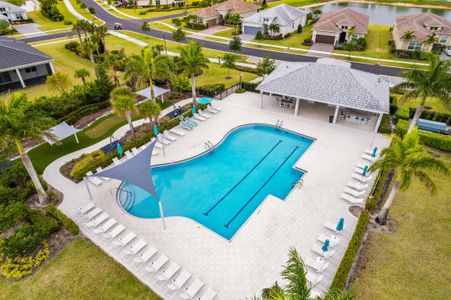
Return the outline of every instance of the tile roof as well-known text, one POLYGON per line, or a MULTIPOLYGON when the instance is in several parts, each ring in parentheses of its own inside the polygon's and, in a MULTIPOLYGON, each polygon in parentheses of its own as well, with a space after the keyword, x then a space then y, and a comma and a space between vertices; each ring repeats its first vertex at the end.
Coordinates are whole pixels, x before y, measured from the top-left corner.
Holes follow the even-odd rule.
POLYGON ((399 36, 401 36, 407 31, 411 30, 415 32, 415 41, 424 41, 433 31, 438 35, 451 35, 451 23, 447 20, 432 13, 422 13, 418 14, 408 15, 397 17, 395 24, 398 30, 399 36), (442 30, 432 31, 426 28, 426 26, 432 26, 437 25, 444 28, 440 29, 442 30))
POLYGON ((355 11, 349 8, 346 8, 328 12, 323 15, 315 25, 312 30, 322 31, 335 32, 339 33, 343 30, 339 27, 343 25, 351 26, 355 26, 355 34, 366 34, 368 30, 368 25, 369 19, 368 15, 363 14, 355 11))
POLYGON ((39 63, 49 61, 53 59, 34 48, 21 41, 18 41, 12 38, 0 38, 0 70, 10 69, 16 67, 35 63, 39 63))
POLYGON ((372 112, 385 113, 389 113, 389 82, 382 76, 353 69, 351 69, 349 63, 327 58, 323 58, 314 63, 302 63, 284 62, 279 64, 276 68, 257 88, 259 91, 288 96, 302 99, 309 100, 372 112))
POLYGON ((284 4, 282 4, 257 13, 253 15, 243 19, 243 23, 247 23, 260 24, 262 23, 261 18, 267 18, 280 25, 287 25, 291 23, 291 22, 300 18, 308 14, 304 11, 292 6, 284 4))
POLYGON ((236 0, 230 0, 224 2, 213 5, 214 6, 207 7, 191 12, 191 14, 200 17, 204 17, 204 18, 208 17, 219 16, 219 11, 227 11, 230 13, 236 13, 240 14, 255 11, 259 9, 259 6, 253 3, 236 0))

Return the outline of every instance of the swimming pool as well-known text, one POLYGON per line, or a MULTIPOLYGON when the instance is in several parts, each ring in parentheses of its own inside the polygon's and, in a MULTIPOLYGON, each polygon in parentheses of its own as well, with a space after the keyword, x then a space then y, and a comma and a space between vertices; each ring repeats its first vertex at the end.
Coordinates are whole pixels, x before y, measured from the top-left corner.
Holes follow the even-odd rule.
MULTIPOLYGON (((267 125, 242 125, 231 131, 213 151, 188 160, 173 164, 152 167, 152 176, 156 190, 163 204, 165 216, 181 216, 189 218, 212 230, 229 241, 269 194, 284 200, 295 183, 302 177, 303 172, 292 167, 312 143, 313 139, 267 125)), ((160 218, 157 201, 149 194, 143 190, 129 183, 124 183, 118 193, 118 199, 123 208, 132 215, 144 218, 160 218)))

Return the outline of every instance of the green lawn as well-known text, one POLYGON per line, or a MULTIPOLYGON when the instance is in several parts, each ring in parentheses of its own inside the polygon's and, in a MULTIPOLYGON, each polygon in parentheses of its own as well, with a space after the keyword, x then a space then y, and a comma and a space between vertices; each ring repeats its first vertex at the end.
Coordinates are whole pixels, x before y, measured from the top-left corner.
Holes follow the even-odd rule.
POLYGON ((161 299, 124 268, 89 241, 82 238, 78 238, 69 244, 62 250, 47 264, 33 275, 18 282, 11 283, 0 277, 0 299, 75 299, 161 299))
POLYGON ((256 74, 238 71, 236 70, 230 70, 230 75, 233 79, 226 79, 227 73, 227 68, 222 68, 219 64, 210 63, 208 69, 204 70, 202 74, 196 78, 196 86, 202 86, 212 84, 225 83, 226 87, 230 87, 238 83, 239 83, 239 74, 242 73, 242 81, 249 81, 254 79, 258 77, 256 74))
MULTIPOLYGON (((438 193, 433 196, 415 179, 409 190, 398 194, 390 211, 390 217, 396 221, 397 231, 393 234, 370 233, 367 248, 365 249, 363 262, 356 283, 357 293, 355 299, 448 299, 451 292, 451 275, 449 271, 451 267, 451 241, 448 236, 451 231, 451 207, 449 202, 451 193, 451 176, 430 174, 438 187, 438 193)), ((451 169, 451 154, 435 153, 442 157, 451 169)))
POLYGON ((157 17, 166 16, 182 13, 193 11, 197 9, 198 8, 183 8, 171 10, 155 10, 149 11, 148 12, 149 8, 117 8, 121 11, 127 14, 128 15, 133 16, 139 18, 153 18, 157 17), (144 13, 145 14, 140 14, 140 13, 144 13))
POLYGON ((69 0, 75 10, 87 19, 92 21, 93 22, 98 25, 102 25, 104 22, 93 15, 88 11, 88 7, 84 9, 80 7, 80 4, 75 0, 69 0))
POLYGON ((290 36, 281 40, 253 40, 253 42, 259 42, 263 44, 269 44, 290 47, 292 47, 308 49, 311 47, 302 45, 303 40, 313 35, 311 30, 312 26, 311 25, 307 25, 303 27, 303 29, 302 33, 293 32, 290 36))
POLYGON ((59 21, 52 21, 42 15, 40 11, 35 11, 27 12, 28 16, 33 19, 34 23, 38 24, 40 25, 39 29, 43 31, 52 30, 66 27, 70 28, 72 25, 65 25, 64 22, 67 21, 76 22, 77 18, 69 12, 63 1, 57 1, 57 7, 61 14, 64 16, 64 21, 59 21))
MULTIPOLYGON (((451 114, 451 109, 442 101, 441 101, 437 98, 432 98, 427 100, 426 105, 431 107, 432 110, 436 112, 451 114)), ((394 94, 394 95, 398 100, 398 106, 403 107, 417 107, 420 105, 421 99, 418 99, 406 101, 402 101, 400 100, 402 96, 403 95, 394 94)))

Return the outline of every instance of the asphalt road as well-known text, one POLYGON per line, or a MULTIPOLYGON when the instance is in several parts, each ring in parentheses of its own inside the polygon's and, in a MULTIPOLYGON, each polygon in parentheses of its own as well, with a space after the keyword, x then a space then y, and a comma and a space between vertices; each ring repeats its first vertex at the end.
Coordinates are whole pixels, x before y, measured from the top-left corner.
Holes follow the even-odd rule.
MULTIPOLYGON (((176 14, 169 16, 164 16, 148 19, 142 19, 138 20, 132 19, 124 19, 118 18, 108 13, 93 0, 82 0, 88 7, 93 6, 96 10, 96 16, 104 21, 106 26, 110 29, 112 29, 114 23, 121 23, 123 29, 140 33, 162 39, 173 40, 171 34, 161 31, 153 29, 149 32, 145 32, 141 30, 141 24, 145 21, 149 22, 174 17, 179 17, 184 14, 176 14)), ((252 56, 261 57, 268 55, 277 60, 307 62, 313 62, 317 60, 317 57, 279 52, 275 51, 244 47, 241 48, 240 54, 252 56)), ((399 76, 402 68, 352 62, 351 65, 352 68, 372 73, 391 76, 399 76)), ((203 44, 207 48, 223 51, 230 51, 228 44, 212 41, 203 40, 194 38, 187 38, 185 43, 189 40, 196 40, 203 44)), ((22 40, 26 42, 33 42, 73 35, 72 31, 67 33, 60 33, 23 39, 22 40)))

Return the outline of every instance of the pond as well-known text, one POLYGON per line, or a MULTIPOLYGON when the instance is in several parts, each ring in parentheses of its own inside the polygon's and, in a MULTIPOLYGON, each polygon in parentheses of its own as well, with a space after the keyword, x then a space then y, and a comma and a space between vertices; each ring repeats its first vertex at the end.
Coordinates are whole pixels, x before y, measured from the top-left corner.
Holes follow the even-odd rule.
POLYGON ((431 12, 446 19, 451 21, 451 10, 443 9, 435 9, 412 7, 397 6, 389 5, 375 4, 353 3, 332 3, 322 6, 318 6, 323 12, 323 13, 339 9, 346 8, 350 8, 354 10, 369 15, 369 24, 393 24, 396 17, 400 16, 420 13, 431 12))

